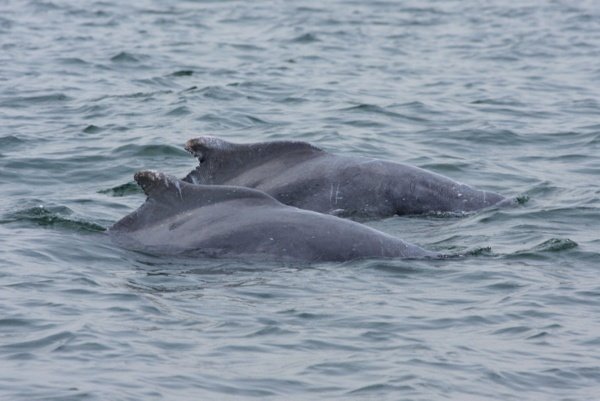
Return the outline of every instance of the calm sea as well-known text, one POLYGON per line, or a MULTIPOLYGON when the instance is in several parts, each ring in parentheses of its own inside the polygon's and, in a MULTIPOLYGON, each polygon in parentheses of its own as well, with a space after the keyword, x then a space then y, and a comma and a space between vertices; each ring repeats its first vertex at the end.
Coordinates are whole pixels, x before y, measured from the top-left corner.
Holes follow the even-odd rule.
POLYGON ((600 6, 598 1, 196 1, 36 1, 0 0, 0 400, 324 400, 597 400, 600 393, 600 6), (181 147, 188 138, 212 134, 231 141, 306 140, 334 153, 383 158, 416 165, 481 188, 520 198, 519 206, 460 216, 395 217, 367 224, 430 249, 469 255, 462 259, 438 261, 367 261, 339 264, 299 265, 155 257, 119 249, 107 240, 104 229, 139 206, 145 199, 132 180, 134 171, 151 168, 182 176, 197 164, 181 147))

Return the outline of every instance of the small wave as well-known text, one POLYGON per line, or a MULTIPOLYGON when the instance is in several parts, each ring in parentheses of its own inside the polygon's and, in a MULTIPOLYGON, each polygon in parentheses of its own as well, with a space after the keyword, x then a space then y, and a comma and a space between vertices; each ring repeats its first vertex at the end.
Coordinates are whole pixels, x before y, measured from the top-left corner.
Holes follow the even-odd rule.
POLYGON ((264 47, 258 46, 252 44, 242 43, 229 43, 227 45, 239 50, 246 51, 262 51, 266 50, 264 47))
POLYGON ((243 98, 242 94, 236 91, 226 88, 219 86, 208 86, 199 90, 200 94, 201 93, 207 98, 219 100, 234 100, 239 98, 243 98))
POLYGON ((132 80, 133 83, 138 84, 142 86, 162 88, 171 88, 175 87, 174 83, 170 78, 160 77, 151 77, 153 78, 136 79, 132 80))
POLYGON ((185 93, 197 93, 201 94, 205 97, 210 99, 221 100, 231 100, 247 98, 249 97, 238 91, 228 88, 221 86, 208 86, 201 88, 194 86, 182 91, 185 93))
POLYGON ((390 108, 406 110, 419 115, 426 115, 424 114, 435 116, 442 116, 445 114, 443 110, 436 109, 431 105, 424 103, 420 101, 411 101, 413 102, 398 103, 390 104, 390 108))
POLYGON ((488 247, 479 247, 468 250, 465 254, 465 255, 472 256, 494 256, 494 254, 491 247, 487 246, 488 247))
POLYGON ((462 218, 466 217, 471 216, 478 212, 472 211, 474 212, 457 211, 432 211, 423 214, 409 215, 410 216, 423 217, 435 219, 435 218, 444 219, 451 219, 462 218))
POLYGON ((38 12, 44 12, 60 10, 63 8, 50 1, 29 1, 28 5, 33 7, 34 10, 38 12))
POLYGON ((183 106, 179 106, 171 110, 164 115, 169 116, 183 116, 191 114, 191 112, 187 107, 183 106))
POLYGON ((16 342, 5 345, 2 347, 14 351, 30 351, 39 350, 45 348, 51 348, 55 349, 60 346, 65 344, 76 337, 71 331, 63 331, 61 332, 52 334, 36 339, 25 341, 18 341, 22 338, 15 338, 16 342))
POLYGON ((29 208, 11 213, 5 216, 4 219, 0 220, 0 224, 15 223, 26 223, 33 224, 44 227, 60 228, 83 232, 101 232, 105 231, 105 227, 99 225, 88 221, 67 218, 66 216, 73 214, 70 208, 62 206, 47 208, 41 204, 40 206, 29 208))
POLYGON ((5 107, 24 107, 32 105, 37 105, 50 103, 63 102, 70 100, 72 98, 62 93, 56 93, 50 94, 37 96, 19 97, 10 98, 4 101, 0 102, 0 106, 5 107))
POLYGON ((234 127, 251 127, 259 125, 274 125, 278 123, 271 121, 266 121, 254 116, 243 114, 230 114, 227 118, 220 114, 208 113, 197 118, 197 120, 202 121, 210 122, 219 124, 219 126, 234 127))
POLYGON ((552 238, 528 249, 520 250, 504 256, 507 258, 522 258, 524 257, 537 259, 538 258, 549 258, 553 256, 549 255, 570 250, 579 246, 575 241, 567 238, 552 238))
POLYGON ((512 146, 525 142, 528 139, 515 132, 507 129, 470 129, 466 130, 461 130, 446 134, 454 140, 464 140, 470 143, 489 144, 512 146))
POLYGON ((8 29, 12 28, 13 24, 14 23, 10 20, 3 17, 0 17, 0 29, 8 29))
POLYGON ((104 130, 103 128, 93 125, 89 125, 82 131, 85 133, 91 134, 96 133, 98 133, 104 130))
POLYGON ((385 383, 376 383, 359 387, 347 392, 347 395, 351 397, 356 396, 366 397, 379 396, 386 394, 403 393, 407 393, 414 392, 416 388, 411 385, 393 385, 385 383))
POLYGON ((309 33, 305 33, 291 40, 292 43, 298 43, 307 44, 311 43, 320 42, 320 40, 315 34, 309 33))
MULTIPOLYGON (((436 248, 438 249, 439 255, 436 259, 447 260, 460 260, 469 257, 494 257, 499 256, 493 252, 492 247, 488 246, 469 247, 459 246, 450 246, 440 250, 439 245, 436 248)), ((432 259, 435 260, 436 258, 432 259)))
POLYGON ((308 102, 308 100, 302 97, 298 97, 291 96, 287 97, 286 97, 281 100, 284 103, 292 104, 296 104, 308 102))
POLYGON ((118 155, 122 155, 130 157, 133 156, 143 156, 141 157, 150 156, 188 156, 187 152, 182 148, 181 149, 177 147, 169 145, 138 145, 130 144, 119 147, 113 151, 118 155))
POLYGON ((391 111, 385 108, 376 105, 368 104, 361 104, 343 109, 340 111, 355 112, 363 112, 367 113, 385 115, 385 116, 420 122, 424 122, 428 120, 419 117, 411 116, 391 111))
POLYGON ((57 61, 63 64, 68 65, 73 65, 80 66, 89 65, 89 63, 85 61, 80 58, 74 57, 70 57, 66 58, 58 58, 57 61))
POLYGON ((577 243, 569 239, 552 238, 548 240, 534 247, 533 247, 531 251, 538 252, 558 252, 571 249, 577 247, 578 245, 577 243))
POLYGON ((113 62, 120 63, 137 63, 140 61, 139 58, 130 53, 125 52, 121 52, 116 55, 110 58, 112 59, 109 59, 113 62))
POLYGON ((194 72, 195 71, 189 70, 178 70, 180 71, 176 71, 170 74, 169 75, 169 76, 176 77, 192 76, 194 72))
POLYGON ((11 147, 19 145, 25 143, 25 141, 13 135, 6 135, 8 136, 0 137, 0 149, 5 150, 10 148, 11 147))
POLYGON ((457 260, 462 259, 466 257, 479 257, 483 256, 492 257, 497 256, 492 250, 492 248, 488 246, 482 246, 469 249, 460 250, 460 247, 455 247, 453 251, 454 252, 440 253, 437 259, 448 260, 457 260))
POLYGON ((525 107, 526 105, 522 103, 515 99, 506 97, 499 98, 485 98, 472 101, 471 104, 477 105, 481 104, 485 105, 502 106, 520 106, 525 107))
POLYGON ((313 7, 309 6, 298 6, 297 8, 296 6, 296 11, 300 13, 304 12, 309 13, 322 13, 326 12, 326 9, 322 8, 313 7))
POLYGON ((134 182, 130 182, 111 188, 98 191, 98 193, 104 194, 115 197, 121 197, 134 194, 143 193, 140 187, 134 182))
MULTIPOLYGON (((91 100, 94 102, 102 101, 108 99, 151 99, 158 95, 169 94, 173 92, 170 90, 157 90, 159 91, 143 92, 136 92, 123 94, 109 95, 104 95, 91 100)), ((92 112, 97 112, 100 106, 96 105, 90 106, 85 106, 85 110, 84 108, 83 111, 92 112)))

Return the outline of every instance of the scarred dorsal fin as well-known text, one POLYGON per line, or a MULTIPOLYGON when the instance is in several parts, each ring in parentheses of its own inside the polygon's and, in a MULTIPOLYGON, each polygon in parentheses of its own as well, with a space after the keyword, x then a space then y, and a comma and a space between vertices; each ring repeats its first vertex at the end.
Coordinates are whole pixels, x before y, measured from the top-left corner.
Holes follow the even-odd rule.
POLYGON ((148 170, 138 172, 133 176, 136 181, 142 188, 149 199, 168 204, 184 209, 192 207, 199 207, 220 202, 238 199, 253 199, 257 201, 274 204, 281 204, 269 195, 261 191, 249 188, 234 186, 194 185, 183 181, 175 177, 159 172, 148 170))
POLYGON ((204 136, 191 139, 186 142, 185 149, 196 157, 202 162, 211 153, 221 152, 226 153, 242 152, 261 153, 268 151, 269 153, 278 154, 289 152, 298 152, 302 151, 313 152, 323 152, 323 150, 309 143, 300 141, 281 141, 263 142, 244 144, 232 143, 216 137, 210 136, 204 136))
POLYGON ((155 196, 166 191, 171 187, 175 188, 175 181, 179 181, 177 179, 160 172, 152 170, 138 171, 134 175, 134 179, 142 189, 147 196, 150 197, 155 196))
POLYGON ((186 142, 185 149, 199 159, 202 163, 209 152, 221 151, 225 152, 230 151, 234 151, 238 145, 212 136, 203 136, 201 137, 191 139, 186 142))
POLYGON ((244 187, 230 186, 198 185, 190 184, 174 177, 160 172, 147 170, 138 172, 134 176, 135 181, 140 185, 147 197, 146 201, 142 206, 113 225, 110 229, 113 233, 117 231, 134 231, 146 226, 159 224, 162 219, 195 209, 223 202, 243 200, 249 204, 258 205, 285 206, 269 195, 261 191, 244 187))
POLYGON ((233 143, 211 136, 202 136, 187 141, 185 149, 199 159, 199 166, 185 177, 183 181, 199 184, 222 184, 235 177, 241 173, 255 167, 279 158, 293 162, 298 162, 326 154, 323 150, 306 142, 292 141, 283 141, 263 142, 244 144, 233 143))

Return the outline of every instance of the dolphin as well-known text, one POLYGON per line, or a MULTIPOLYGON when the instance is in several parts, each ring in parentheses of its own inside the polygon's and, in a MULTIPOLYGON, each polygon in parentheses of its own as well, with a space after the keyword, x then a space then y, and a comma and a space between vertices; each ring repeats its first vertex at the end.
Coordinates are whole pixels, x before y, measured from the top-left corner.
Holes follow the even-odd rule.
POLYGON ((204 136, 187 141, 185 149, 199 159, 199 166, 182 180, 193 184, 242 186, 261 190, 287 205, 328 214, 361 219, 388 217, 394 215, 413 215, 429 213, 448 212, 458 213, 475 211, 507 201, 502 195, 493 192, 476 189, 441 175, 414 166, 388 161, 362 157, 335 155, 308 143, 296 141, 277 141, 242 144, 229 142, 212 136, 204 136))
POLYGON ((109 228, 108 232, 113 242, 126 248, 154 254, 188 254, 209 257, 247 257, 268 260, 295 260, 311 262, 324 261, 344 261, 369 258, 436 258, 440 255, 353 221, 285 205, 264 192, 244 187, 191 184, 160 172, 144 171, 135 174, 134 178, 148 197, 144 204, 109 228))

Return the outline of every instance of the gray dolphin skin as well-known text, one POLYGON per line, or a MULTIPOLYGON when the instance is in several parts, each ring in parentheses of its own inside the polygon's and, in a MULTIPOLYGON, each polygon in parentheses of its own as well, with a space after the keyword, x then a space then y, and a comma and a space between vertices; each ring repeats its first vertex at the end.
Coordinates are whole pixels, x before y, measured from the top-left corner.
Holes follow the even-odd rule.
POLYGON ((261 190, 285 204, 318 212, 356 218, 374 218, 398 215, 444 212, 470 212, 494 205, 505 200, 503 196, 493 192, 478 190, 438 174, 400 163, 360 157, 339 156, 327 152, 306 142, 280 141, 244 144, 232 143, 212 136, 204 136, 187 141, 186 149, 198 158, 200 165, 185 177, 184 181, 197 184, 242 186, 261 190))
POLYGON ((146 171, 137 173, 134 178, 148 196, 144 204, 109 228, 108 233, 114 242, 126 248, 156 254, 187 254, 224 257, 254 257, 272 260, 329 261, 343 261, 370 258, 435 258, 439 255, 358 223, 332 216, 287 206, 261 191, 242 187, 202 185, 190 184, 159 172, 146 171))

